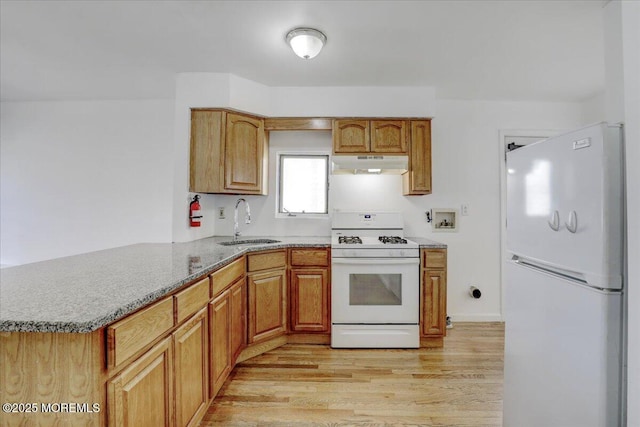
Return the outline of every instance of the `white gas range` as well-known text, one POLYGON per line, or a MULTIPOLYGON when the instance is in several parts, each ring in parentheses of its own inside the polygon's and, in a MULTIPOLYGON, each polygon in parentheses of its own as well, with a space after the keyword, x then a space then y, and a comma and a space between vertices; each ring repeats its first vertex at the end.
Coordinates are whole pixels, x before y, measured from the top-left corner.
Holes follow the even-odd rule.
POLYGON ((332 214, 332 325, 331 346, 337 348, 419 348, 419 244, 404 238, 403 219, 399 212, 340 212, 332 214))

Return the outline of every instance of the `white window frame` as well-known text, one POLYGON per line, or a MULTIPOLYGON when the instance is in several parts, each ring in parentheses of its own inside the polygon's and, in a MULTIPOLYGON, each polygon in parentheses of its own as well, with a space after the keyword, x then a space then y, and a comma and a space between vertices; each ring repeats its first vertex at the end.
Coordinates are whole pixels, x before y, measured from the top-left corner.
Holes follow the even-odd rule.
POLYGON ((275 212, 275 217, 278 218, 288 219, 297 218, 307 219, 328 218, 330 210, 331 212, 329 193, 330 189, 331 153, 324 151, 282 151, 280 152, 276 152, 276 189, 275 212), (327 213, 305 213, 293 212, 291 213, 281 212, 281 188, 282 184, 281 169, 282 156, 291 157, 325 157, 327 162, 326 202, 327 213))

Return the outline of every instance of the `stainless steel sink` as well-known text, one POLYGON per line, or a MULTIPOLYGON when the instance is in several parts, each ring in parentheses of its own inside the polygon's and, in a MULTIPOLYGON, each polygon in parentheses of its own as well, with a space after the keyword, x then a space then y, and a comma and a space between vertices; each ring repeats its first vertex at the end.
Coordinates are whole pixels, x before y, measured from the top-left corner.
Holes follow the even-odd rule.
POLYGON ((218 244, 225 246, 246 245, 260 244, 264 244, 279 243, 280 241, 279 240, 269 239, 244 239, 246 240, 241 240, 229 241, 219 242, 218 244))

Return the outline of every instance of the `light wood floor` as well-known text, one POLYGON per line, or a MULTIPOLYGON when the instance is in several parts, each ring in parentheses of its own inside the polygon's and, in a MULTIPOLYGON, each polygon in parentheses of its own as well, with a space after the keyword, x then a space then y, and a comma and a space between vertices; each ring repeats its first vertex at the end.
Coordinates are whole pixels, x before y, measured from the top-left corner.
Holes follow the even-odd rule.
POLYGON ((355 350, 333 349, 324 345, 287 345, 238 364, 206 414, 200 427, 219 426, 379 426, 502 426, 502 410, 504 325, 500 323, 456 323, 445 339, 444 348, 411 350, 355 350))

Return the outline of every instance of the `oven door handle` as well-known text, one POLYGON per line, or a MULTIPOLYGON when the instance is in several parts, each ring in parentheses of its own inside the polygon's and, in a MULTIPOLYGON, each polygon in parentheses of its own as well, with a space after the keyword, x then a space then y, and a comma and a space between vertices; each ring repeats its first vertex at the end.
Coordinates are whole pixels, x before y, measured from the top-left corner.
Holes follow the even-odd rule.
POLYGON ((389 265, 409 265, 414 264, 416 265, 420 263, 420 258, 332 258, 332 264, 348 264, 353 265, 374 264, 378 265, 382 264, 389 265))

